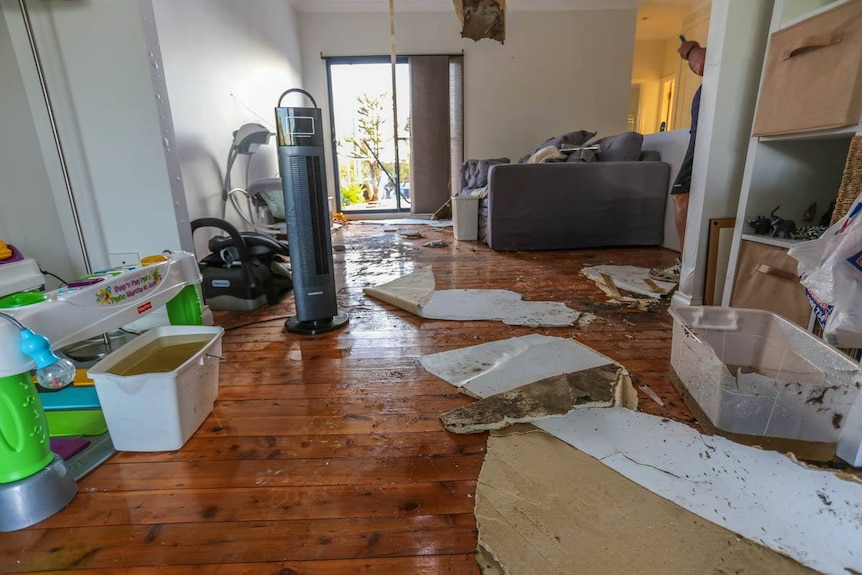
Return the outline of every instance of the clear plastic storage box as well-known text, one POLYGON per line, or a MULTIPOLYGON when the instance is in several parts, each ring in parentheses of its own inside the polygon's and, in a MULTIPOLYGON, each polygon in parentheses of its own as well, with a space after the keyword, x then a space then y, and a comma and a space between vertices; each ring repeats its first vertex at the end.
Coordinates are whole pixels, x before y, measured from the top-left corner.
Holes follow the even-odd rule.
POLYGON ((797 326, 770 312, 720 307, 683 307, 669 309, 674 320, 671 361, 675 383, 705 429, 769 448, 792 451, 804 459, 825 460, 834 457, 839 438, 860 392, 860 372, 858 363, 797 326))

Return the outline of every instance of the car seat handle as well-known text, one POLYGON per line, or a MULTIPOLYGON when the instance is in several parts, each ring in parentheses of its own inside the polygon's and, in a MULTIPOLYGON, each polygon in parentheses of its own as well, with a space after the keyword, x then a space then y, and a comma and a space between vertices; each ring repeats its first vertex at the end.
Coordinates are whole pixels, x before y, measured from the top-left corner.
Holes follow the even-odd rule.
POLYGON ((279 98, 277 107, 282 107, 281 103, 285 96, 291 93, 300 93, 304 95, 311 101, 314 108, 318 107, 312 95, 308 92, 302 89, 298 88, 293 88, 287 90, 281 94, 279 98))
POLYGON ((249 262, 256 261, 256 258, 252 254, 242 235, 233 225, 226 221, 218 218, 205 217, 196 219, 190 223, 192 234, 198 229, 205 227, 215 227, 227 232, 233 241, 233 243, 237 250, 239 257, 239 261, 244 263, 249 262))

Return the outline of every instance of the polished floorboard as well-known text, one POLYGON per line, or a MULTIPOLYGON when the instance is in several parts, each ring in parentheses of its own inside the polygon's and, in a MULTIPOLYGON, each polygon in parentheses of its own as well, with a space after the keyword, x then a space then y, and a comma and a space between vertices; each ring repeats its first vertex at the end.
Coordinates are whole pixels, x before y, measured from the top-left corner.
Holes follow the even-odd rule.
POLYGON ((181 575, 202 573, 295 575, 378 574, 475 574, 476 527, 473 498, 487 440, 486 434, 459 436, 442 430, 439 414, 472 401, 419 366, 422 355, 533 333, 572 338, 624 364, 632 374, 636 389, 646 385, 663 399, 663 408, 639 390, 641 411, 695 423, 669 380, 672 322, 663 303, 645 311, 612 302, 579 271, 586 265, 613 264, 649 267, 674 261, 676 253, 659 248, 596 249, 568 251, 496 253, 475 242, 453 242, 451 229, 352 224, 334 234, 334 242, 345 247, 335 253, 340 310, 350 313, 350 324, 345 329, 316 336, 291 335, 283 329, 284 318, 292 313, 292 295, 280 305, 249 313, 216 312, 216 322, 225 327, 217 406, 191 440, 179 452, 119 453, 79 482, 79 494, 65 510, 29 529, 0 535, 0 573, 150 574, 181 575), (365 296, 363 290, 423 267, 432 267, 438 288, 495 288, 515 290, 529 300, 560 301, 597 319, 586 327, 538 328, 514 327, 493 321, 427 321, 365 296), (441 238, 451 241, 447 248, 422 247, 423 242, 441 238), (427 237, 407 240, 405 231, 421 231, 427 237))

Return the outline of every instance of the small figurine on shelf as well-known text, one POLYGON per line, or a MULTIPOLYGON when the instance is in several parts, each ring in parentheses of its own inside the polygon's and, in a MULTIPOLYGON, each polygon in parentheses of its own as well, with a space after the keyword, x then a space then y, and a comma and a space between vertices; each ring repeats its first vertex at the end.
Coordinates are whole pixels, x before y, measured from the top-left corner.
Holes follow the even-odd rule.
POLYGON ((818 226, 797 227, 790 235, 791 239, 795 239, 808 241, 816 239, 820 237, 826 231, 827 227, 818 225, 818 226))
POLYGON ((776 213, 780 207, 779 205, 770 213, 771 237, 776 237, 790 239, 791 235, 796 230, 796 224, 791 220, 784 219, 776 215, 776 213))
POLYGON ((770 219, 763 216, 759 216, 749 219, 747 222, 749 226, 753 229, 754 233, 759 235, 763 235, 771 233, 772 227, 770 219))
POLYGON ((834 198, 830 203, 826 211, 821 218, 820 223, 819 221, 820 226, 824 226, 827 227, 831 225, 831 219, 835 208, 836 202, 834 198))

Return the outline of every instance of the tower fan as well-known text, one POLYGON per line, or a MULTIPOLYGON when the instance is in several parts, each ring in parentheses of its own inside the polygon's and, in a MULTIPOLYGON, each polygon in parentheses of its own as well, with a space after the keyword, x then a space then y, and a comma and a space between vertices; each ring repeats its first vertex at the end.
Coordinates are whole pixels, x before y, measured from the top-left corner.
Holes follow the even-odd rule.
POLYGON ((331 219, 329 211, 325 174, 324 143, 321 112, 312 96, 304 90, 294 88, 284 92, 279 99, 276 115, 278 162, 282 183, 296 313, 285 321, 287 331, 311 335, 336 329, 348 324, 348 316, 337 309, 331 236, 331 219), (310 100, 313 107, 282 107, 282 100, 290 93, 300 93, 310 100))

